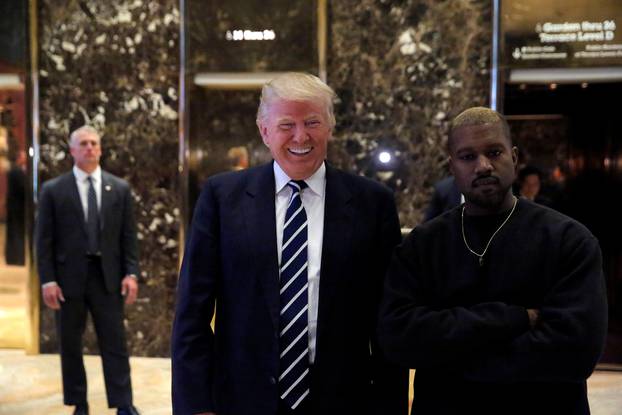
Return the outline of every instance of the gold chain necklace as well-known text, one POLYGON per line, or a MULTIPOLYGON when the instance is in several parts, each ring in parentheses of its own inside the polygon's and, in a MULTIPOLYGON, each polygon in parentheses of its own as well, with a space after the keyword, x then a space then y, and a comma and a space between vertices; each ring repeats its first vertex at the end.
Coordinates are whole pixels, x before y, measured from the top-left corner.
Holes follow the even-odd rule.
POLYGON ((501 224, 495 231, 490 238, 487 243, 482 253, 480 254, 474 251, 469 245, 466 238, 465 231, 464 223, 464 219, 465 205, 462 209, 461 220, 461 225, 463 240, 466 247, 471 253, 478 257, 479 261, 479 265, 482 266, 484 261, 484 257, 493 239, 496 235, 508 221, 513 213, 516 207, 518 199, 515 196, 513 206, 510 212, 506 218, 501 224))

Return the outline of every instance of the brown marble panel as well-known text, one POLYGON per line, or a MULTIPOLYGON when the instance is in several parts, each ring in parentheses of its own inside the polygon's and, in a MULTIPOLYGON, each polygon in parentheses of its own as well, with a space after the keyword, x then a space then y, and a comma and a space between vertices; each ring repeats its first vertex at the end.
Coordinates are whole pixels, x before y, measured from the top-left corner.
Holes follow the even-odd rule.
POLYGON ((395 189, 402 226, 411 228, 420 222, 434 182, 446 174, 446 156, 444 150, 449 120, 464 108, 488 103, 491 36, 491 2, 483 0, 438 1, 434 0, 379 1, 371 0, 342 0, 329 3, 330 26, 328 60, 328 80, 340 97, 336 112, 338 123, 333 144, 330 149, 329 159, 339 166, 383 181, 395 189), (375 159, 383 149, 393 154, 390 166, 381 166, 375 159))
MULTIPOLYGON (((41 179, 50 178, 70 168, 66 139, 69 131, 88 120, 104 132, 104 168, 129 180, 134 188, 140 234, 142 267, 140 304, 128 309, 127 327, 133 355, 167 355, 176 276, 181 203, 176 187, 178 142, 177 109, 179 15, 176 1, 142 2, 123 0, 108 6, 94 0, 65 2, 44 0, 39 2, 39 26, 41 94, 41 179)), ((448 120, 465 107, 486 103, 488 95, 490 42, 490 2, 482 0, 437 1, 429 0, 356 1, 344 0, 329 3, 328 81, 341 97, 336 107, 338 124, 328 158, 336 165, 384 181, 395 189, 403 226, 415 226, 420 220, 433 183, 445 174, 445 145, 448 120), (389 164, 380 166, 376 159, 382 149, 394 155, 389 164)), ((204 171, 224 169, 222 156, 230 147, 229 142, 203 141, 204 136, 232 137, 230 142, 235 148, 251 143, 260 149, 259 136, 236 135, 237 130, 250 132, 253 128, 244 121, 234 128, 235 114, 211 113, 228 104, 228 92, 214 93, 198 90, 193 91, 206 106, 195 111, 199 120, 190 124, 191 149, 213 151, 217 158, 204 171)), ((52 314, 46 310, 42 313, 42 351, 56 351, 52 314)), ((245 115, 254 111, 254 93, 240 93, 233 102, 239 102, 245 115)), ((189 72, 205 70, 200 57, 209 49, 189 56, 189 72)), ((95 348, 91 332, 84 347, 88 352, 95 348)), ((218 15, 204 18, 218 24, 222 19, 218 15)), ((285 49, 269 59, 278 59, 280 53, 295 56, 285 49)), ((249 152, 252 159, 255 146, 249 152)))

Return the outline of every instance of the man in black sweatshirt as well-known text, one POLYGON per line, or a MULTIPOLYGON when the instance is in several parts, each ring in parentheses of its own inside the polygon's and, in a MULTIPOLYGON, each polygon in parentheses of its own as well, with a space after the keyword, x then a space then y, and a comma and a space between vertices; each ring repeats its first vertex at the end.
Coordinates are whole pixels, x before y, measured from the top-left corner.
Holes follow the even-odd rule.
POLYGON ((464 204, 416 228, 396 250, 388 273, 379 323, 379 341, 390 359, 416 369, 412 415, 449 414, 589 414, 586 383, 602 351, 607 328, 607 307, 599 243, 582 224, 553 210, 513 196, 511 186, 515 178, 517 150, 512 144, 507 123, 500 114, 487 108, 478 107, 466 110, 455 118, 450 129, 448 144, 451 170, 465 199, 464 204))

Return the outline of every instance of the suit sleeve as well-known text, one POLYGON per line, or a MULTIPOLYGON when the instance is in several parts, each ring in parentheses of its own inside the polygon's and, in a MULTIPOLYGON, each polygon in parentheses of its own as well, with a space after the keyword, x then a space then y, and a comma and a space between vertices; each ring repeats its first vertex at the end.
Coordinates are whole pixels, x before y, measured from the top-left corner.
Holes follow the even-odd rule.
POLYGON ((540 320, 534 329, 530 330, 514 340, 510 345, 482 358, 467 375, 476 380, 492 381, 510 378, 519 381, 583 381, 590 376, 603 350, 607 329, 607 306, 601 254, 598 242, 593 236, 569 232, 562 240, 563 245, 560 268, 560 274, 546 295, 540 309, 540 320))
POLYGON ((210 325, 214 312, 217 288, 220 278, 219 213, 211 183, 208 179, 196 206, 191 229, 187 243, 178 284, 177 303, 172 336, 172 387, 173 413, 179 415, 187 415, 216 410, 212 394, 214 378, 214 333, 210 325))
MULTIPOLYGON (((378 308, 376 307, 371 329, 375 334, 372 338, 371 343, 374 387, 376 392, 376 413, 391 415, 406 415, 408 411, 408 371, 406 367, 397 365, 387 359, 379 346, 376 328, 377 324, 378 308)), ((382 220, 380 224, 379 246, 378 253, 379 257, 378 268, 375 272, 378 276, 378 285, 376 291, 378 295, 376 304, 379 304, 386 270, 394 248, 401 241, 401 233, 398 215, 392 194, 387 194, 382 211, 382 220)))
POLYGON ((464 307, 454 307, 446 308, 435 306, 430 299, 421 267, 413 233, 396 250, 389 267, 380 314, 379 337, 381 345, 389 358, 403 365, 413 368, 437 367, 456 364, 474 356, 489 348, 499 344, 508 344, 514 339, 528 330, 529 322, 525 308, 500 302, 482 303, 464 307))
POLYGON ((55 230, 54 219, 55 209, 51 190, 49 184, 45 184, 42 188, 39 201, 36 223, 35 237, 36 241, 36 255, 38 271, 40 279, 40 283, 43 284, 56 281, 54 261, 54 246, 55 230))
POLYGON ((428 221, 443 213, 442 191, 437 184, 434 187, 434 191, 424 215, 424 222, 428 221))
POLYGON ((128 187, 124 194, 124 212, 122 230, 122 251, 123 259, 124 275, 128 275, 132 274, 137 276, 139 275, 138 256, 138 249, 135 219, 132 198, 131 189, 128 187))

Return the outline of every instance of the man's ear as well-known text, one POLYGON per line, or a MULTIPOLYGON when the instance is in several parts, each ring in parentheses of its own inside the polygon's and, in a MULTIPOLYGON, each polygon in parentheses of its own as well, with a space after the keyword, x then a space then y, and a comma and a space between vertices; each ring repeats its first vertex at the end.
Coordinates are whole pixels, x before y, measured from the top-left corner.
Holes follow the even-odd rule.
POLYGON ((518 149, 515 145, 513 148, 512 146, 512 156, 514 167, 517 167, 518 159, 518 149))
POLYGON ((451 156, 448 156, 448 162, 449 168, 451 175, 455 176, 453 166, 452 160, 453 162, 453 160, 451 156))
POLYGON ((267 140, 267 128, 263 122, 262 124, 262 121, 258 119, 257 121, 256 119, 256 124, 258 128, 260 134, 262 138, 262 140, 267 147, 269 147, 269 144, 267 140))

